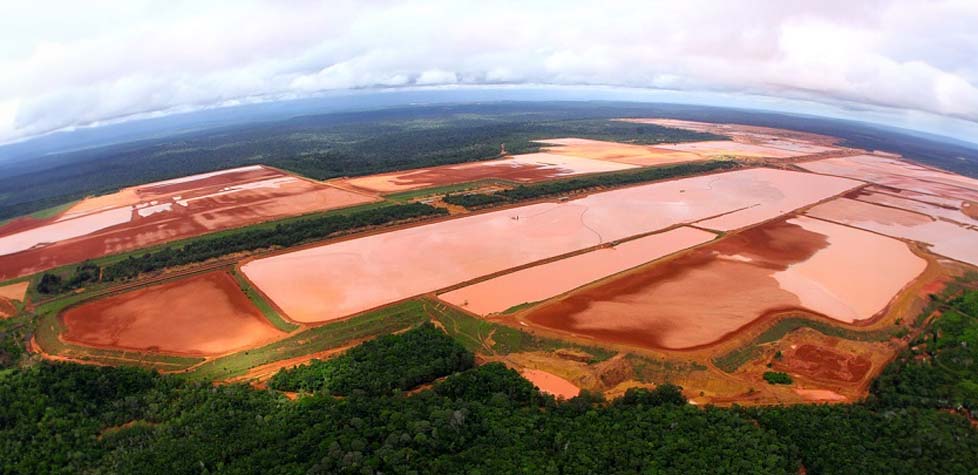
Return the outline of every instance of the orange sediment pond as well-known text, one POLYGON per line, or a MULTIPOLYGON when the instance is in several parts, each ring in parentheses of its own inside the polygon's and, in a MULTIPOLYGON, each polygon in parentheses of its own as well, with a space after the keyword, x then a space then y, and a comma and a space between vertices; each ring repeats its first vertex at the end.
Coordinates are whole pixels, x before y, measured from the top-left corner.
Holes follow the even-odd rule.
POLYGON ((850 180, 782 170, 748 169, 607 191, 560 203, 549 202, 496 211, 344 241, 251 261, 241 267, 246 276, 295 322, 321 322, 338 318, 498 272, 621 239, 732 212, 738 216, 734 226, 756 223, 851 189, 859 184, 850 180))
POLYGON ((521 375, 535 385, 540 391, 562 399, 569 399, 577 396, 580 392, 579 388, 565 379, 545 371, 532 369, 525 369, 521 371, 521 375))
POLYGON ((978 265, 978 232, 957 224, 944 221, 938 221, 928 216, 914 212, 891 208, 846 198, 841 198, 818 205, 807 211, 807 215, 847 225, 889 236, 917 241, 931 245, 931 249, 934 253, 974 265, 978 265))
POLYGON ((213 272, 87 302, 68 309, 60 317, 64 328, 63 339, 68 342, 91 346, 128 350, 195 355, 218 355, 255 346, 281 338, 285 334, 271 325, 240 289, 232 277, 224 272, 213 272))
POLYGON ((0 287, 0 318, 6 318, 12 316, 17 313, 17 308, 13 302, 16 301, 23 301, 30 282, 25 281, 0 287))
POLYGON ((522 319, 535 325, 606 341, 651 348, 685 349, 714 343, 756 320, 773 313, 795 310, 814 312, 844 322, 869 319, 885 308, 889 301, 924 269, 926 262, 914 255, 904 243, 889 238, 807 218, 794 218, 772 222, 689 252, 677 258, 628 273, 619 278, 580 290, 559 301, 545 304, 528 312, 522 319))
POLYGON ((707 242, 715 238, 715 234, 692 228, 683 227, 629 241, 613 247, 603 248, 551 262, 513 272, 440 295, 440 299, 483 316, 504 311, 517 305, 545 300, 600 279, 690 247, 707 242))
POLYGON ((5 298, 11 300, 23 301, 27 290, 30 284, 29 280, 3 286, 0 286, 0 298, 5 298))

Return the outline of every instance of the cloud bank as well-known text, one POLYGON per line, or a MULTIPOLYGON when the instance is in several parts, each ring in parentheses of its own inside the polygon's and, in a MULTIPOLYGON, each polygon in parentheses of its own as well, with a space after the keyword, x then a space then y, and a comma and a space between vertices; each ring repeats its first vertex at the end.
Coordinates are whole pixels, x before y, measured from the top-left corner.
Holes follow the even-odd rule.
POLYGON ((199 1, 170 2, 122 0, 81 2, 63 1, 10 2, 0 8, 0 142, 137 115, 214 106, 242 101, 304 96, 332 90, 381 87, 519 84, 594 85, 767 96, 940 116, 978 123, 978 3, 973 0, 923 1, 897 0, 834 1, 619 1, 597 2, 549 1, 427 1, 321 2, 199 1))

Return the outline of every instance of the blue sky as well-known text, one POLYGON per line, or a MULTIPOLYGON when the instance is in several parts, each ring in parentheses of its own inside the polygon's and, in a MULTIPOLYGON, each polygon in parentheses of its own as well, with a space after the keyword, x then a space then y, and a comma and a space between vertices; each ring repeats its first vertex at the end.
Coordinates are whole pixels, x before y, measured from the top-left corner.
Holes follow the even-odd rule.
POLYGON ((0 143, 71 128, 222 105, 316 95, 326 91, 367 88, 523 86, 595 87, 595 95, 622 94, 639 98, 794 111, 872 121, 978 141, 978 3, 974 1, 833 0, 811 1, 545 1, 327 1, 54 1, 0 2, 0 143))

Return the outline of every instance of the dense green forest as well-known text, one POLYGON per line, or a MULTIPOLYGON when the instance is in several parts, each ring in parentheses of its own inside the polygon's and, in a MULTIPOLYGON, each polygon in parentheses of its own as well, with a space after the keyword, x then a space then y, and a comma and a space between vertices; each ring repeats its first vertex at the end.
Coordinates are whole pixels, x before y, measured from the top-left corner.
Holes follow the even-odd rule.
POLYGON ((518 107, 514 106, 450 107, 444 106, 389 109, 369 112, 343 113, 298 118, 286 121, 240 127, 68 153, 58 157, 44 157, 53 165, 47 169, 0 177, 0 196, 0 220, 29 213, 94 194, 103 194, 127 186, 232 167, 261 163, 272 165, 318 179, 369 174, 404 169, 490 159, 499 156, 502 143, 511 154, 540 150, 534 139, 570 136, 648 144, 716 139, 720 136, 651 125, 609 121, 610 111, 551 107, 518 107))
POLYGON ((972 417, 978 418, 978 292, 970 292, 949 302, 942 310, 942 315, 905 350, 881 375, 874 383, 874 394, 877 403, 883 406, 904 407, 928 407, 968 411, 972 417))
MULTIPOLYGON (((588 392, 563 403, 540 393, 514 371, 496 362, 467 370, 472 357, 429 324, 404 333, 353 348, 339 368, 313 364, 311 373, 288 370, 280 380, 295 381, 325 370, 327 382, 292 402, 277 392, 236 384, 216 386, 134 369, 46 363, 0 372, 0 473, 129 474, 453 473, 628 474, 798 474, 803 467, 807 474, 974 474, 978 464, 978 432, 965 417, 935 408, 927 398, 892 398, 893 386, 876 385, 867 403, 759 408, 701 408, 686 404, 679 388, 665 383, 654 390, 633 389, 612 403, 588 392), (399 390, 447 376, 427 389, 407 394, 399 390), (342 379, 351 382, 338 397, 336 383, 342 379)), ((976 292, 951 303, 960 318, 932 324, 923 340, 935 346, 935 354, 972 338, 977 319, 969 312, 978 300, 976 292)), ((914 367, 935 364, 933 360, 899 359, 886 370, 891 379, 916 374, 914 367)), ((919 390, 930 396, 947 397, 950 385, 930 392, 931 379, 911 377, 897 391, 919 390)), ((975 376, 973 371, 951 373, 963 379, 942 383, 958 383, 975 376)))
POLYGON ((182 246, 169 246, 139 255, 131 255, 125 259, 107 265, 102 268, 90 263, 77 266, 68 277, 64 278, 52 272, 43 274, 37 288, 42 294, 57 294, 67 292, 96 281, 108 282, 136 277, 140 274, 180 265, 203 261, 234 253, 276 247, 287 247, 351 231, 413 219, 447 214, 447 210, 420 203, 406 203, 345 213, 306 218, 278 224, 273 227, 260 227, 256 229, 246 229, 194 240, 182 246))
POLYGON ((271 388, 286 391, 324 391, 336 395, 349 395, 357 391, 370 395, 386 395, 395 390, 408 390, 422 384, 453 373, 471 368, 474 364, 473 354, 468 352, 457 342, 428 322, 401 335, 386 335, 367 342, 339 356, 325 361, 315 360, 310 364, 280 371, 268 382, 271 388), (363 374, 370 374, 371 378, 363 378, 363 374))
POLYGON ((515 202, 581 191, 601 187, 622 186, 632 184, 700 174, 736 168, 740 165, 734 161, 707 161, 663 167, 645 168, 632 172, 622 172, 551 181, 527 185, 521 185, 514 188, 486 194, 457 194, 449 195, 444 198, 445 202, 469 208, 476 208, 508 202, 515 202))

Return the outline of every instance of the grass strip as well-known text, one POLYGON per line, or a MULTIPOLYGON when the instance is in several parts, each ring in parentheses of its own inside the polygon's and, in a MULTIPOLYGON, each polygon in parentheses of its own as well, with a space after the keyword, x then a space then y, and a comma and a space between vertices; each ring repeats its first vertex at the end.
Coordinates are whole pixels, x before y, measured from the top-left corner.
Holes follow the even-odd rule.
POLYGON ((608 360, 618 352, 593 346, 587 346, 559 340, 540 337, 519 329, 474 317, 439 302, 423 299, 427 312, 442 324, 446 331, 470 351, 474 352, 504 355, 512 353, 540 351, 553 351, 563 348, 581 351, 593 355, 592 363, 608 360))
POLYGON ((300 327, 285 320, 275 308, 252 286, 250 282, 246 279, 235 269, 230 272, 240 288, 251 301, 262 313, 269 322, 278 329, 288 333, 290 333, 300 327))
POLYGON ((320 352, 341 347, 358 340, 405 329, 428 320, 420 301, 411 300, 402 303, 340 321, 308 329, 284 339, 259 348, 243 351, 206 362, 187 373, 188 378, 194 380, 213 380, 226 379, 243 375, 249 370, 273 362, 320 352))

